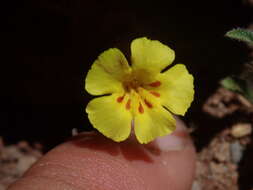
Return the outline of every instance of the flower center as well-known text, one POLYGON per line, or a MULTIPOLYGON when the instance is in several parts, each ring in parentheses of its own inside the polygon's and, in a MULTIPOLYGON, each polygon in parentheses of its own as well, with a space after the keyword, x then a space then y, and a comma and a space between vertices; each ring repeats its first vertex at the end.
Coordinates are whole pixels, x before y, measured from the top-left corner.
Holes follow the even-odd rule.
POLYGON ((117 97, 117 102, 121 104, 124 100, 125 109, 134 111, 134 113, 138 113, 143 114, 145 111, 145 109, 151 109, 155 106, 151 103, 150 99, 150 95, 151 96, 158 98, 160 97, 160 93, 156 91, 159 86, 161 85, 161 81, 155 81, 145 85, 141 82, 136 79, 137 78, 132 75, 128 75, 122 83, 125 93, 121 96, 117 97), (132 109, 136 109, 137 110, 132 110, 132 109), (149 87, 147 88, 144 87, 149 87))
POLYGON ((123 86, 126 92, 130 92, 131 90, 132 89, 136 91, 137 91, 138 87, 141 87, 140 83, 135 79, 133 78, 132 80, 126 81, 123 82, 123 86))

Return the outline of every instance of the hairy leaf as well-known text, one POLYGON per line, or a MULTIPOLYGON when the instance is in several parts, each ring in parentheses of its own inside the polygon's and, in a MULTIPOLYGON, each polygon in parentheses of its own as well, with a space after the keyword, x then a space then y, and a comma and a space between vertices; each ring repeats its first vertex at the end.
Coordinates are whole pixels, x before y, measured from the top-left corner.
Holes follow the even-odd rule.
POLYGON ((224 35, 230 38, 235 39, 241 41, 243 41, 249 43, 253 43, 253 32, 249 30, 238 28, 239 29, 234 29, 230 31, 229 31, 224 35))

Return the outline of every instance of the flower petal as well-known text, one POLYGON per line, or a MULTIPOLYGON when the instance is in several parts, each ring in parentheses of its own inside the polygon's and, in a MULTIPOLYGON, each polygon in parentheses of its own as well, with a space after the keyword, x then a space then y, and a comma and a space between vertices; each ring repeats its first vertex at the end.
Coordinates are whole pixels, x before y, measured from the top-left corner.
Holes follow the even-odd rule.
POLYGON ((163 73, 159 75, 157 79, 161 82, 161 84, 157 89, 157 90, 161 95, 161 104, 175 114, 184 115, 193 100, 194 96, 194 92, 193 75, 189 74, 184 64, 177 64, 170 69, 163 73))
POLYGON ((89 102, 86 108, 86 112, 88 113, 88 117, 93 126, 98 130, 104 135, 109 138, 113 139, 115 141, 119 142, 124 140, 129 136, 131 129, 131 125, 132 117, 131 113, 126 107, 128 101, 128 97, 126 96, 122 96, 122 94, 114 93, 113 95, 100 97, 94 99, 89 102))
POLYGON ((85 83, 85 88, 90 94, 95 95, 102 95, 115 92, 119 92, 122 91, 122 85, 121 81, 124 76, 129 73, 130 73, 131 70, 125 57, 119 49, 113 48, 103 52, 93 64, 87 75, 85 83))
POLYGON ((175 120, 171 114, 161 106, 157 107, 150 108, 144 104, 143 105, 143 113, 140 113, 134 117, 134 126, 136 137, 140 143, 148 143, 153 140, 157 137, 162 136, 164 136, 171 133, 175 130, 176 126, 175 125, 175 120))
POLYGON ((132 64, 134 70, 149 70, 147 71, 158 73, 163 69, 172 63, 175 57, 175 55, 174 51, 167 46, 158 41, 154 40, 150 40, 145 37, 141 38, 140 38, 133 40, 131 44, 132 64))

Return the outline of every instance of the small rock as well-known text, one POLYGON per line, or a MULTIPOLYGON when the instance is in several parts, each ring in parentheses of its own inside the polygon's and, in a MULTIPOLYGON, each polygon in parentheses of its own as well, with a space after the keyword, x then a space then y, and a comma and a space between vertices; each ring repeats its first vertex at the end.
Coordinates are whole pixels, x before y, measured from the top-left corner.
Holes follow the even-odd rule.
POLYGON ((199 176, 206 176, 209 172, 210 168, 209 170, 209 163, 207 162, 197 160, 196 165, 196 175, 199 176))
POLYGON ((77 128, 73 128, 71 132, 72 134, 72 136, 74 136, 78 135, 78 131, 77 128))
POLYGON ((228 172, 228 169, 224 164, 220 163, 211 162, 210 165, 211 166, 209 166, 213 176, 217 176, 219 174, 223 174, 223 175, 228 172))
POLYGON ((19 174, 20 177, 28 168, 30 168, 31 165, 36 162, 37 158, 36 158, 32 156, 24 155, 24 156, 20 158, 16 166, 17 173, 19 174))
POLYGON ((4 146, 4 142, 2 148, 0 144, 0 190, 6 190, 8 186, 19 178, 39 157, 41 157, 42 153, 39 150, 31 148, 28 143, 24 141, 22 141, 15 145, 12 145, 4 146))
POLYGON ((192 189, 190 190, 202 190, 202 188, 199 182, 198 181, 194 181, 192 185, 192 189))
POLYGON ((220 162, 225 162, 230 160, 230 156, 229 143, 224 141, 225 142, 222 142, 218 145, 220 146, 215 146, 213 147, 214 153, 214 158, 220 162))
POLYGON ((231 159, 233 163, 238 164, 241 160, 243 156, 244 147, 237 141, 232 143, 231 142, 230 147, 231 159))
POLYGON ((251 124, 247 123, 239 123, 235 125, 234 125, 231 130, 231 135, 236 138, 240 138, 248 135, 252 133, 252 128, 251 124))
POLYGON ((4 185, 0 184, 0 190, 6 190, 6 187, 4 185))

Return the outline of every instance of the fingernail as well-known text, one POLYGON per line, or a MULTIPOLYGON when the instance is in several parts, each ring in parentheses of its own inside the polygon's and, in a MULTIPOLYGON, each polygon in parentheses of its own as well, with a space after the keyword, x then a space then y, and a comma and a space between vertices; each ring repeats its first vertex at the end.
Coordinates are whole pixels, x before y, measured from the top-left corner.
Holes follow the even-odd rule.
POLYGON ((158 148, 162 151, 179 151, 184 149, 186 145, 186 144, 185 140, 181 137, 180 137, 172 134, 164 137, 161 137, 157 138, 155 143, 158 148))
POLYGON ((182 121, 178 120, 177 121, 177 127, 175 131, 171 134, 163 137, 158 137, 154 142, 150 143, 149 148, 156 149, 157 149, 164 152, 171 151, 180 151, 184 149, 187 145, 189 142, 189 137, 185 127, 182 121))

